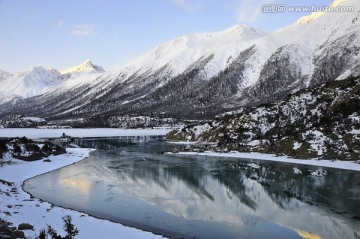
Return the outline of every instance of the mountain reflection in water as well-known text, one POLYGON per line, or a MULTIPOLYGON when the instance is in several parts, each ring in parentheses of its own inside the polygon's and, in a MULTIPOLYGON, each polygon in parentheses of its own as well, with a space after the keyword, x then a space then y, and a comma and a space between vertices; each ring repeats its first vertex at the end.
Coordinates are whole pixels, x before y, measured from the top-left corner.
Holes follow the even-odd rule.
POLYGON ((184 146, 168 144, 155 137, 81 140, 74 142, 82 147, 99 148, 89 158, 77 164, 28 180, 25 184, 25 189, 38 197, 56 204, 87 212, 93 215, 175 238, 330 238, 358 238, 360 225, 356 218, 360 218, 360 176, 358 172, 257 161, 252 160, 194 156, 170 155, 160 153, 184 146), (311 176, 313 170, 327 171, 325 176, 311 176))

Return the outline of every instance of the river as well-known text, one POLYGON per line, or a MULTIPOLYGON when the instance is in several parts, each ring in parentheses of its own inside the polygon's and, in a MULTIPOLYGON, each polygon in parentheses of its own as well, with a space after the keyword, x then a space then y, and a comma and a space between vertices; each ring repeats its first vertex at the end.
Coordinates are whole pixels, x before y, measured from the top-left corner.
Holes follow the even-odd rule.
POLYGON ((200 239, 223 238, 270 239, 321 238, 334 239, 343 238, 356 239, 360 238, 360 172, 255 160, 199 156, 186 156, 178 154, 165 154, 174 148, 187 147, 167 143, 160 137, 148 137, 128 137, 93 139, 80 139, 74 142, 77 146, 96 148, 89 158, 73 165, 27 180, 24 184, 24 189, 36 197, 60 206, 84 212, 96 217, 109 220, 173 238, 196 238, 200 239))

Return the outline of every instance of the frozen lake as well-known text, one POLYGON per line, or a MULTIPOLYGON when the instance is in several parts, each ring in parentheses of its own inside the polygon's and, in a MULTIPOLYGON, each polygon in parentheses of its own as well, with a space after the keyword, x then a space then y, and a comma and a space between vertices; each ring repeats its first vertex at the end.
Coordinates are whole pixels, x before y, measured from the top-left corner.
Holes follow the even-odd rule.
POLYGON ((37 197, 61 206, 85 212, 91 215, 167 236, 171 238, 245 238, 249 239, 290 238, 359 238, 360 234, 360 172, 353 171, 244 159, 183 155, 164 155, 163 152, 170 151, 174 147, 185 147, 164 142, 161 137, 123 137, 108 139, 82 139, 74 142, 81 147, 90 147, 99 149, 87 159, 76 164, 27 180, 24 185, 24 189, 37 197))

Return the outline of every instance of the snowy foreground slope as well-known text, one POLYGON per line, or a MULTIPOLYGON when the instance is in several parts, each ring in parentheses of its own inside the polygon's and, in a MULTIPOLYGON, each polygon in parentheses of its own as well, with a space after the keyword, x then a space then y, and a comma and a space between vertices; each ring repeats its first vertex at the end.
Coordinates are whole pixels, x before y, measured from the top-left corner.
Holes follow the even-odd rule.
POLYGON ((79 84, 65 82, 42 95, 31 98, 3 103, 0 112, 0 117, 10 114, 24 114, 28 116, 48 117, 55 119, 87 118, 95 122, 100 114, 104 123, 111 117, 130 115, 140 115, 195 119, 208 119, 219 113, 278 100, 295 91, 307 87, 359 75, 360 58, 360 2, 356 0, 335 0, 331 6, 354 6, 353 12, 326 12, 322 14, 313 14, 300 20, 289 26, 267 34, 260 30, 245 26, 236 26, 220 32, 198 34, 185 36, 165 43, 114 70, 106 72, 90 80, 83 79, 79 84))
POLYGON ((360 77, 329 83, 325 85, 302 90, 278 102, 248 109, 242 112, 226 114, 213 121, 198 125, 194 125, 170 132, 167 136, 167 140, 214 142, 218 144, 211 148, 216 151, 227 151, 236 150, 242 152, 260 152, 291 156, 297 158, 308 158, 337 159, 360 162, 360 77))

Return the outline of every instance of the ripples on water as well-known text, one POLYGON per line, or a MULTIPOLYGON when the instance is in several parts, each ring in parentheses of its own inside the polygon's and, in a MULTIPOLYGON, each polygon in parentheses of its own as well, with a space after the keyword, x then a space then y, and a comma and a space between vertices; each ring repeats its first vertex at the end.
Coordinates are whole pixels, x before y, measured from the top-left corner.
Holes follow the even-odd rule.
POLYGON ((194 156, 168 155, 163 153, 182 146, 165 143, 161 137, 122 137, 122 138, 77 140, 76 144, 82 147, 90 147, 98 149, 91 157, 77 164, 28 180, 24 188, 35 196, 62 206, 84 211, 92 215, 175 238, 245 238, 250 239, 287 238, 360 238, 360 176, 358 172, 241 159, 194 156))

